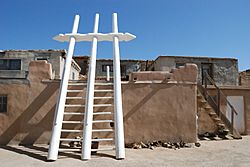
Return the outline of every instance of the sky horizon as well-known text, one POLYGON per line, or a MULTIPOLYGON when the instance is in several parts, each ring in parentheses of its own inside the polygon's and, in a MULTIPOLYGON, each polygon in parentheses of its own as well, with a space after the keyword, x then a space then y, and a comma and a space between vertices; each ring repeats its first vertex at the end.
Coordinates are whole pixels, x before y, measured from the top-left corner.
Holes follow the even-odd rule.
MULTIPOLYGON (((1 2, 0 19, 1 23, 0 30, 0 50, 26 50, 49 49, 68 49, 68 43, 61 43, 53 40, 52 38, 61 33, 67 33, 71 32, 74 16, 79 13, 80 17, 79 33, 89 33, 93 31, 94 15, 99 12, 100 16, 99 32, 104 33, 112 32, 112 13, 118 13, 119 32, 128 32, 138 36, 135 40, 128 42, 120 42, 121 59, 136 59, 155 60, 159 55, 178 56, 192 56, 228 58, 237 58, 239 62, 239 71, 250 69, 250 0, 244 0, 163 0, 128 0, 124 1, 120 0, 51 0, 36 1, 30 0, 24 0, 20 1, 16 0, 5 1, 1 2)), ((97 58, 112 58, 112 43, 108 42, 99 42, 98 47, 97 58)), ((84 42, 75 44, 75 55, 90 55, 91 43, 84 42)))

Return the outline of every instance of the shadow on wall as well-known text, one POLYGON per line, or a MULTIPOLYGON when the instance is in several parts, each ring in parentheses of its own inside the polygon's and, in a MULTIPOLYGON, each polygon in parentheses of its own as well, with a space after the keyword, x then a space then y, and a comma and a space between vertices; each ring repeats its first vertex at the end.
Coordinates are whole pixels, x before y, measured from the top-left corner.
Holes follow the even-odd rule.
POLYGON ((18 118, 1 134, 0 139, 0 143, 3 144, 9 144, 13 138, 17 137, 18 135, 21 139, 24 134, 26 136, 21 140, 19 144, 34 144, 39 137, 46 131, 51 131, 51 129, 53 121, 53 116, 55 108, 55 104, 49 111, 41 110, 40 110, 42 106, 44 106, 51 96, 56 92, 58 88, 58 84, 48 84, 44 90, 32 101, 26 109, 26 110, 22 112, 18 118), (45 116, 38 122, 31 124, 29 122, 35 114, 39 114, 39 112, 37 111, 43 112, 39 115, 44 115, 44 112, 46 112, 47 112, 45 116))

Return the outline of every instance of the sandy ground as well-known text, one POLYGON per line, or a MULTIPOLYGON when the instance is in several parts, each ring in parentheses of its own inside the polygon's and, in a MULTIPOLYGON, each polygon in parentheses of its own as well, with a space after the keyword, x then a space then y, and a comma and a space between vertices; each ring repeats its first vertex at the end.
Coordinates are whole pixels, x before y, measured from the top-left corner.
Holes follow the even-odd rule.
POLYGON ((200 141, 202 147, 184 148, 175 150, 164 148, 157 148, 153 150, 147 149, 142 149, 136 150, 130 149, 126 149, 126 160, 115 160, 113 156, 115 152, 107 152, 98 156, 92 156, 92 159, 88 161, 80 161, 80 155, 64 154, 60 155, 58 160, 53 162, 46 162, 47 150, 47 146, 39 145, 30 147, 18 146, 4 146, 0 147, 0 167, 10 167, 14 166, 23 167, 44 167, 48 166, 52 167, 56 166, 61 167, 78 166, 95 167, 100 166, 104 167, 123 166, 132 166, 141 167, 154 166, 185 167, 189 166, 196 167, 207 167, 211 166, 216 167, 250 167, 250 136, 246 136, 241 140, 205 141, 200 141))

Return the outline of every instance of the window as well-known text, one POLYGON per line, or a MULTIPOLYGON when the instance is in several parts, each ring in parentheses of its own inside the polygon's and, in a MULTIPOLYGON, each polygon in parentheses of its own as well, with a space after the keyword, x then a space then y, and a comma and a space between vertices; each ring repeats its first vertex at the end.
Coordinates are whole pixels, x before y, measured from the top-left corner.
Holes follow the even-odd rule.
POLYGON ((113 72, 113 65, 102 65, 102 72, 107 72, 107 66, 109 66, 110 72, 113 72))
POLYGON ((0 59, 0 70, 21 70, 21 59, 0 59))
POLYGON ((45 60, 48 61, 48 57, 37 57, 36 60, 39 61, 45 60))
POLYGON ((0 95, 0 113, 4 113, 7 112, 7 96, 5 95, 0 95))
POLYGON ((186 63, 176 63, 176 68, 179 68, 181 66, 185 66, 186 63))

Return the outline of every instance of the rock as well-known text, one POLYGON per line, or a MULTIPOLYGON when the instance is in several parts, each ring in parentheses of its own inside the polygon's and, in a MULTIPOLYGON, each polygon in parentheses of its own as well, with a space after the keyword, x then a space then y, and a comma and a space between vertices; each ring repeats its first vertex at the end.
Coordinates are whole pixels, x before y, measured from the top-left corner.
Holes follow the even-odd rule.
POLYGON ((146 143, 140 142, 141 147, 144 148, 148 148, 148 145, 144 144, 146 143))
POLYGON ((196 142, 195 145, 196 147, 200 147, 202 145, 198 142, 196 142))

